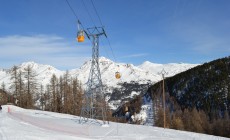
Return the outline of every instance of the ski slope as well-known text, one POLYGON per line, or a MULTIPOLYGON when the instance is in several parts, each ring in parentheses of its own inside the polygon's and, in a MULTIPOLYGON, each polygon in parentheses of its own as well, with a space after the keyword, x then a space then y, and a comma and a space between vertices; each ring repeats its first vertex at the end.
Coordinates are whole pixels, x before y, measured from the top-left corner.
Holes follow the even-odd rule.
POLYGON ((94 123, 82 124, 79 123, 79 117, 74 116, 65 114, 55 113, 45 111, 31 110, 23 109, 15 106, 9 105, 4 105, 1 113, 0 114, 0 140, 96 140, 94 139, 106 140, 168 140, 227 140, 227 138, 219 137, 208 135, 189 132, 180 131, 160 128, 149 126, 134 125, 128 124, 114 123, 110 122, 109 126, 105 127, 99 125, 94 123))

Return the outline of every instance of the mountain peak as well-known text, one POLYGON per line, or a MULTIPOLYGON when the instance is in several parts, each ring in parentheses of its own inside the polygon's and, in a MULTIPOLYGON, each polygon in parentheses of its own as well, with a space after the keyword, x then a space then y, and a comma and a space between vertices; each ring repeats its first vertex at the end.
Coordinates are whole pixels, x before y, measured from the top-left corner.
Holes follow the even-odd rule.
POLYGON ((99 61, 102 62, 113 62, 113 61, 103 56, 101 56, 100 58, 99 56, 99 61))
POLYGON ((24 62, 20 65, 31 65, 38 64, 36 62, 32 61, 27 61, 29 62, 24 62))
POLYGON ((39 64, 33 61, 29 61, 28 62, 24 62, 18 66, 24 68, 25 68, 29 66, 32 66, 30 67, 35 68, 39 66, 39 64))
POLYGON ((155 63, 148 61, 143 62, 141 65, 137 66, 139 67, 143 67, 151 65, 160 66, 164 65, 163 64, 155 63))

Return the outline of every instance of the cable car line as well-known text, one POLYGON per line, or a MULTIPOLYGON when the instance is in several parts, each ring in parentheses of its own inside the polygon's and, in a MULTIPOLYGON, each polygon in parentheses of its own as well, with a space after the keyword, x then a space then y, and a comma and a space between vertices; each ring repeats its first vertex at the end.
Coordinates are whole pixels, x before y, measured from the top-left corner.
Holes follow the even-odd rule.
POLYGON ((73 9, 68 1, 69 0, 66 0, 66 2, 74 15, 75 15, 76 19, 79 20, 79 19, 76 13, 73 9))
POLYGON ((110 40, 107 38, 108 43, 110 47, 110 49, 114 58, 115 62, 117 62, 117 61, 112 48, 111 45, 110 40))
POLYGON ((92 0, 91 1, 91 2, 95 11, 96 14, 99 20, 102 27, 103 27, 103 25, 100 17, 94 4, 92 0))
MULTIPOLYGON (((71 10, 73 14, 76 18, 77 20, 77 24, 83 28, 84 31, 84 27, 81 23, 79 18, 77 14, 74 10, 70 4, 68 0, 65 0, 67 4, 71 10)), ((79 26, 79 28, 80 28, 80 27, 79 26)))
POLYGON ((96 28, 96 25, 87 7, 84 1, 85 0, 81 0, 85 9, 86 9, 87 13, 90 18, 91 21, 96 28))
MULTIPOLYGON (((103 27, 102 21, 100 17, 94 4, 93 0, 91 0, 91 2, 93 6, 95 12, 99 20, 102 27, 103 27)), ((108 43, 113 56, 115 62, 117 62, 117 61, 112 48, 111 45, 109 38, 108 37, 106 38, 108 43)))
MULTIPOLYGON (((96 28, 96 25, 89 11, 89 10, 86 5, 84 1, 85 0, 81 0, 85 9, 86 9, 87 13, 90 18, 91 21, 96 28)), ((108 58, 109 58, 109 55, 106 47, 105 47, 105 51, 108 58)), ((101 46, 105 46, 105 45, 102 39, 101 42, 103 45, 101 46)))
MULTIPOLYGON (((114 54, 114 52, 111 45, 109 38, 106 36, 106 40, 107 40, 111 51, 114 59, 115 63, 117 62, 116 58, 114 54)), ((93 0, 91 0, 91 2, 93 6, 95 12, 99 20, 102 27, 103 27, 102 21, 100 17, 94 4, 93 0)), ((121 77, 121 73, 120 75, 119 69, 115 74, 116 79, 120 79, 121 77)))

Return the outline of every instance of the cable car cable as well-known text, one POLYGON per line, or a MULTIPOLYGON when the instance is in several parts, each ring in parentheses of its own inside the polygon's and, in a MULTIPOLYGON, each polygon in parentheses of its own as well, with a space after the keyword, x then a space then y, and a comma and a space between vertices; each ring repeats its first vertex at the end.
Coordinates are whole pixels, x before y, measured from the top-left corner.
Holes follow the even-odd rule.
MULTIPOLYGON (((111 51, 115 62, 116 64, 116 60, 117 61, 115 56, 114 53, 114 52, 111 45, 109 38, 108 39, 107 35, 104 36, 106 36, 106 40, 107 40, 111 51)), ((91 0, 91 2, 95 11, 96 14, 99 20, 102 27, 103 27, 102 21, 100 17, 94 4, 93 0, 91 0)), ((115 77, 118 79, 122 78, 121 77, 120 72, 117 71, 115 74, 115 77)))
POLYGON ((75 15, 76 19, 79 20, 79 19, 76 13, 73 9, 68 1, 69 0, 66 0, 66 2, 74 15, 75 15))
POLYGON ((71 6, 68 0, 65 0, 67 4, 76 18, 78 22, 78 23, 83 29, 84 30, 85 30, 83 25, 82 25, 78 16, 77 15, 77 14, 71 6))
POLYGON ((116 58, 114 54, 113 50, 111 46, 110 40, 107 38, 108 44, 109 42, 110 49, 115 60, 115 62, 117 62, 116 58))
MULTIPOLYGON (((94 4, 93 0, 91 0, 91 2, 92 4, 96 14, 99 20, 102 27, 103 27, 102 21, 100 17, 94 4)), ((110 41, 108 37, 106 37, 107 40, 111 51, 114 59, 116 63, 116 61, 117 61, 112 48, 111 45, 110 41)))
POLYGON ((90 18, 91 21, 96 28, 96 25, 87 7, 84 1, 85 0, 81 0, 85 9, 86 9, 87 13, 90 18))
MULTIPOLYGON (((89 37, 89 36, 84 27, 81 23, 79 18, 78 18, 77 14, 71 6, 68 0, 66 0, 66 2, 71 10, 72 12, 75 16, 78 22, 78 26, 81 26, 83 30, 79 31, 81 32, 84 32, 87 36, 90 41, 92 42, 89 37)), ((82 35, 80 39, 78 39, 79 42, 83 42, 84 40, 84 36, 82 35)), ((84 33, 80 33, 82 34, 84 33)), ((78 31, 78 33, 79 33, 79 32, 78 31)))
POLYGON ((102 27, 103 27, 103 25, 100 17, 94 4, 92 0, 91 1, 91 2, 95 11, 96 14, 99 20, 102 27))
MULTIPOLYGON (((86 9, 88 15, 91 21, 96 28, 96 25, 89 11, 89 10, 86 5, 84 1, 85 0, 81 0, 85 9, 86 9)), ((109 58, 109 55, 106 47, 105 46, 105 51, 108 58, 109 58)), ((101 41, 103 45, 104 47, 105 45, 103 41, 102 39, 101 41)))

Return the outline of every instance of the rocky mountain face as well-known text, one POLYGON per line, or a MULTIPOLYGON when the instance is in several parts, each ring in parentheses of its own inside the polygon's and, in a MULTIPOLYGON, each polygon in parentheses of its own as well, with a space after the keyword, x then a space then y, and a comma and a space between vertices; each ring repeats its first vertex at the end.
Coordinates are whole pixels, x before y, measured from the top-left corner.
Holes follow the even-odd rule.
MULTIPOLYGON (((135 96, 146 93, 149 86, 161 80, 159 73, 164 68, 168 73, 167 77, 172 76, 176 74, 197 66, 198 64, 173 63, 167 64, 157 64, 146 61, 142 65, 138 66, 134 66, 133 64, 116 63, 104 57, 100 57, 100 68, 102 80, 104 88, 106 94, 106 98, 111 108, 112 109, 116 109, 121 103, 126 102, 135 96), (115 77, 115 74, 118 70, 121 74, 121 77, 118 81, 115 77)), ((18 70, 24 71, 29 64, 32 68, 32 69, 36 74, 37 83, 44 85, 48 84, 53 74, 54 74, 58 77, 64 74, 67 71, 62 71, 57 69, 52 66, 48 65, 38 64, 34 62, 26 62, 18 65, 18 70)), ((91 61, 86 61, 81 67, 77 69, 73 69, 68 71, 71 77, 77 77, 81 82, 84 88, 86 87, 91 65, 91 61)), ((0 84, 4 83, 6 91, 10 91, 10 86, 12 81, 10 79, 11 75, 10 74, 12 69, 0 69, 0 84)))

